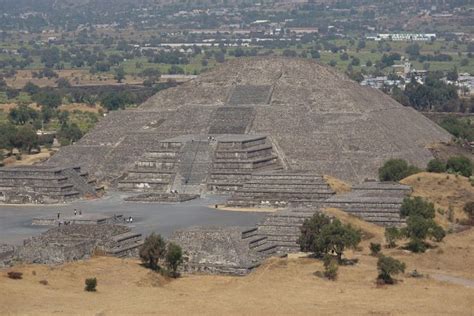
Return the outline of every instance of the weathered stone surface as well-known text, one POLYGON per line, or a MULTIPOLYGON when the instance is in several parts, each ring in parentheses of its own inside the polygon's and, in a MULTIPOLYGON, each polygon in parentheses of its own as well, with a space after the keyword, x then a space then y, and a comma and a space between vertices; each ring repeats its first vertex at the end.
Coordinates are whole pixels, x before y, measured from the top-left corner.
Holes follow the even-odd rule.
POLYGON ((242 239, 242 228, 211 228, 195 227, 188 229, 177 231, 171 236, 171 240, 180 245, 183 249, 185 262, 182 267, 183 271, 188 272, 199 272, 213 274, 224 274, 243 275, 248 273, 253 269, 260 264, 261 258, 254 252, 249 250, 248 243, 242 239))
POLYGON ((180 86, 162 91, 147 101, 137 109, 111 113, 77 144, 60 150, 48 163, 55 164, 71 163, 81 165, 98 178, 113 182, 135 163, 157 141, 181 135, 205 135, 211 132, 220 133, 238 133, 267 135, 276 149, 284 167, 290 170, 310 170, 315 173, 331 175, 337 178, 357 183, 366 178, 376 178, 378 168, 389 158, 402 158, 419 167, 424 167, 433 156, 426 146, 433 143, 451 140, 449 134, 413 109, 401 105, 378 90, 361 86, 330 68, 307 59, 266 58, 241 58, 231 61, 180 86))
POLYGON ((20 204, 29 203, 42 204, 66 202, 75 199, 83 197, 96 197, 101 194, 102 188, 95 185, 95 180, 89 178, 87 173, 82 172, 80 167, 69 167, 25 166, 19 166, 17 167, 10 167, 0 168, 0 203, 20 204))

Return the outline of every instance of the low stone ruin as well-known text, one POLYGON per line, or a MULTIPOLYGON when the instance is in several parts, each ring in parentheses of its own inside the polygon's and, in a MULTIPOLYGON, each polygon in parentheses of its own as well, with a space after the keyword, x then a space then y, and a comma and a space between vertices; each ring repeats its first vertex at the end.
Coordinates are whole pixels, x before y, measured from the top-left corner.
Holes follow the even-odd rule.
POLYGON ((49 226, 72 225, 92 225, 115 224, 123 224, 126 219, 121 214, 109 216, 110 215, 92 214, 77 214, 68 216, 61 215, 59 218, 55 215, 49 216, 35 217, 32 221, 32 225, 41 226, 49 226))
POLYGON ((131 196, 124 199, 125 201, 144 202, 151 202, 172 203, 179 203, 192 200, 200 197, 196 194, 185 194, 170 192, 172 193, 147 193, 131 196))
POLYGON ((87 259, 96 252, 118 257, 137 256, 139 248, 143 243, 141 234, 132 232, 130 228, 120 225, 103 224, 105 225, 64 225, 50 229, 39 235, 25 240, 22 246, 14 247, 13 251, 2 251, 0 246, 0 261, 5 265, 11 264, 15 262, 49 264, 59 264, 75 260, 87 259))
POLYGON ((230 207, 286 207, 290 204, 295 205, 302 204, 306 205, 326 199, 336 193, 331 189, 322 176, 302 171, 271 171, 267 172, 254 173, 250 178, 242 187, 237 189, 227 201, 226 205, 230 207))
POLYGON ((400 226, 405 223, 405 219, 401 218, 400 213, 400 209, 404 198, 408 196, 411 192, 411 187, 395 183, 371 181, 367 181, 361 184, 353 186, 352 191, 348 193, 334 196, 317 204, 312 203, 312 206, 316 206, 320 208, 338 208, 348 213, 359 217, 369 222, 383 226, 400 226))
POLYGON ((262 258, 255 252, 249 249, 248 242, 242 239, 242 228, 221 228, 223 227, 213 228, 194 227, 174 232, 170 239, 182 247, 184 256, 184 262, 182 268, 183 272, 194 273, 225 274, 240 275, 245 275, 251 271, 260 264, 262 258))
POLYGON ((72 167, 62 168, 39 166, 18 166, 16 167, 10 167, 0 168, 0 203, 17 204, 25 204, 29 203, 36 204, 44 204, 61 203, 84 197, 92 198, 100 195, 104 188, 96 187, 95 179, 90 179, 86 172, 82 172, 80 167, 72 167))

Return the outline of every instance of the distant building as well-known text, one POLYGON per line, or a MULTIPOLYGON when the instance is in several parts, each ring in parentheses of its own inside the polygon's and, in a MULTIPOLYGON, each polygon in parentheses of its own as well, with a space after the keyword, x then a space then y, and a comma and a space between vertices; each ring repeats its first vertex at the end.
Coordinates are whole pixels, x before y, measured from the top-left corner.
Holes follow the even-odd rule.
POLYGON ((435 33, 378 33, 380 34, 366 36, 366 39, 378 41, 382 40, 403 41, 429 41, 436 38, 437 37, 435 33))

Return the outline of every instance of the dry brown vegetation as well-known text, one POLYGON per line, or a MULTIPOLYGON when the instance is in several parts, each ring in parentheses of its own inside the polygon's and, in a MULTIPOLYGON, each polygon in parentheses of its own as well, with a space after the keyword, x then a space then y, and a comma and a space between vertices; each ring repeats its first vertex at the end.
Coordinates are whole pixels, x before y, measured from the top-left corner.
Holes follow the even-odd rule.
POLYGON ((474 188, 466 177, 440 173, 433 173, 423 172, 411 176, 401 180, 402 184, 410 185, 413 189, 412 196, 420 196, 434 203, 436 208, 441 208, 445 214, 437 212, 436 217, 439 223, 445 226, 450 223, 448 221, 450 207, 453 211, 453 221, 465 219, 467 218, 466 214, 462 210, 466 202, 474 201, 474 188))
MULTIPOLYGON (((348 257, 360 259, 356 266, 345 266, 340 268, 337 282, 320 279, 314 273, 323 269, 321 261, 305 258, 294 259, 276 258, 270 259, 247 277, 188 275, 176 280, 166 279, 144 268, 135 260, 125 260, 105 257, 53 267, 33 265, 15 267, 16 271, 24 272, 22 281, 0 277, 0 314, 99 314, 103 315, 160 314, 328 314, 347 315, 347 310, 354 314, 444 314, 471 315, 474 298, 474 288, 438 281, 430 277, 418 278, 399 276, 400 282, 394 286, 379 287, 375 284, 377 259, 369 255, 369 249, 364 246, 362 251, 348 253, 348 257), (83 290, 84 278, 98 277, 97 293, 88 293, 83 290), (39 284, 40 280, 47 280, 48 285, 39 284)), ((416 255, 400 250, 383 251, 407 263, 407 272, 416 269, 425 275, 438 274, 451 275, 473 279, 473 245, 474 231, 470 230, 454 235, 449 235, 439 248, 420 255, 416 255)), ((4 276, 7 270, 1 272, 4 276)))
POLYGON ((347 183, 343 181, 338 179, 331 176, 325 175, 324 178, 328 184, 331 188, 331 189, 335 191, 336 193, 337 194, 349 192, 352 190, 351 186, 347 183))

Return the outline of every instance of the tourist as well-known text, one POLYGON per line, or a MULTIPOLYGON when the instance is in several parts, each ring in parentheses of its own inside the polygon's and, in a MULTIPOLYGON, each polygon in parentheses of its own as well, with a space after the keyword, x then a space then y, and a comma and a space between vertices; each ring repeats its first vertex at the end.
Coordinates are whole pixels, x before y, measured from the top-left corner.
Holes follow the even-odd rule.
POLYGON ((79 210, 79 215, 82 215, 82 210, 79 210))
POLYGON ((129 219, 129 223, 133 223, 133 219, 130 215, 129 219))
POLYGON ((75 208, 74 210, 74 216, 78 215, 77 214, 77 210, 75 208))
POLYGON ((57 213, 57 217, 59 220, 60 217, 60 213, 57 213))

